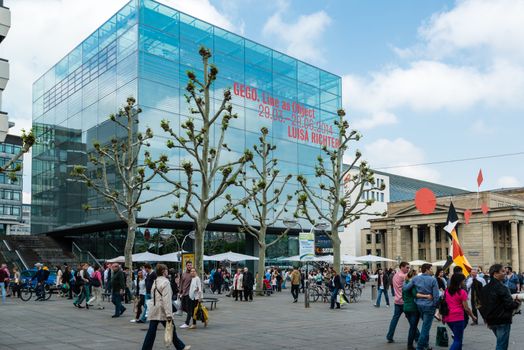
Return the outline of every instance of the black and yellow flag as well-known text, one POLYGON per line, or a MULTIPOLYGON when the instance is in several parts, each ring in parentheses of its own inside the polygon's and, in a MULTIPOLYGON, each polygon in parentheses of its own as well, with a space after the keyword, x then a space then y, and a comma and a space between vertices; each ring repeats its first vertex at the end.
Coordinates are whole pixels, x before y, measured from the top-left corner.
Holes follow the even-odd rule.
POLYGON ((450 203, 450 208, 449 208, 446 226, 444 228, 448 235, 451 241, 451 246, 450 253, 448 257, 447 261, 443 268, 445 271, 453 262, 456 265, 461 267, 465 276, 468 277, 472 268, 469 262, 465 256, 463 252, 462 248, 459 242, 456 227, 458 223, 458 217, 455 209, 452 203, 450 203))

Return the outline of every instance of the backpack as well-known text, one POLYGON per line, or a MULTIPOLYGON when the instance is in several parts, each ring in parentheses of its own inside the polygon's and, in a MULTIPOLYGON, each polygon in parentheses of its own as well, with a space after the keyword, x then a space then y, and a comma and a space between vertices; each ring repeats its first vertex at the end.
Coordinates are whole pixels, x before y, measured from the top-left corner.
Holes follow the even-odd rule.
POLYGON ((438 307, 439 311, 439 312, 442 316, 446 316, 449 315, 449 307, 445 298, 446 292, 444 292, 444 293, 438 307))
POLYGON ((96 287, 100 287, 101 285, 100 280, 97 278, 93 277, 89 277, 89 284, 90 282, 91 286, 96 287))

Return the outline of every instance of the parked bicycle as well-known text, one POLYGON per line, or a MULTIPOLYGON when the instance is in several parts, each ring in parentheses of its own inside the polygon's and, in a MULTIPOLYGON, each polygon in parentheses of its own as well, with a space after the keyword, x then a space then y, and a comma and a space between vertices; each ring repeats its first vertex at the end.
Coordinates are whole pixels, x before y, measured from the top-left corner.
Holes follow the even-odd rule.
POLYGON ((362 294, 362 288, 359 282, 355 283, 351 283, 346 285, 344 289, 345 294, 348 298, 350 302, 354 302, 356 303, 360 298, 362 294))
POLYGON ((312 284, 314 285, 310 285, 308 289, 309 297, 310 302, 317 302, 321 297, 324 303, 329 302, 331 295, 328 288, 326 286, 322 285, 312 284))

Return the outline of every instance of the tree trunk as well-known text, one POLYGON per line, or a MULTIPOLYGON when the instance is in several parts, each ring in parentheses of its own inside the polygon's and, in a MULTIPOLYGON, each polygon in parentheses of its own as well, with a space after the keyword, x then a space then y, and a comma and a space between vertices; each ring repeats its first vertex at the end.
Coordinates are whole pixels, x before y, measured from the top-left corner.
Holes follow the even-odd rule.
MULTIPOLYGON (((128 225, 127 234, 124 252, 125 260, 125 266, 129 268, 131 272, 132 270, 132 253, 134 245, 136 229, 136 225, 130 224, 132 225, 128 225)), ((129 274, 126 281, 126 285, 131 285, 131 274, 129 274)))
POLYGON ((337 272, 340 273, 341 259, 341 255, 340 250, 341 240, 340 240, 338 231, 335 227, 335 229, 331 231, 331 237, 333 248, 333 265, 337 272))
POLYGON ((263 281, 265 273, 265 265, 266 249, 266 245, 265 243, 261 244, 259 243, 259 256, 257 271, 258 277, 256 281, 257 289, 257 295, 263 296, 263 281))
POLYGON ((204 249, 204 242, 205 226, 197 225, 195 232, 195 237, 194 248, 195 260, 193 263, 196 270, 199 275, 203 277, 204 269, 203 261, 204 249))

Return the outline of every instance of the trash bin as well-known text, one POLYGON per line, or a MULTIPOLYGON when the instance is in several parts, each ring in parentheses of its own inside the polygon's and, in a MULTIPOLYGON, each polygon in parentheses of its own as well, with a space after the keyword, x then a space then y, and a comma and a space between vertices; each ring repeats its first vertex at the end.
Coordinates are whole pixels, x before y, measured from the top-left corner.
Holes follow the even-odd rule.
POLYGON ((376 285, 372 285, 371 288, 371 300, 376 300, 377 298, 377 287, 376 285))

